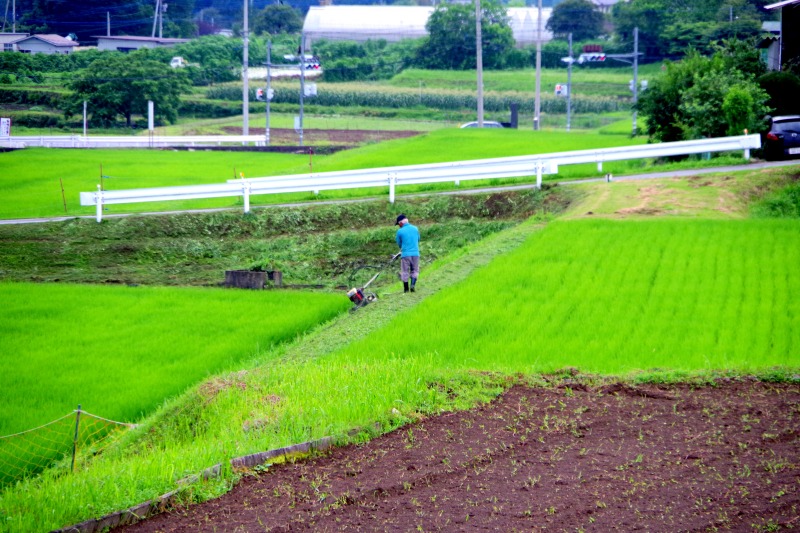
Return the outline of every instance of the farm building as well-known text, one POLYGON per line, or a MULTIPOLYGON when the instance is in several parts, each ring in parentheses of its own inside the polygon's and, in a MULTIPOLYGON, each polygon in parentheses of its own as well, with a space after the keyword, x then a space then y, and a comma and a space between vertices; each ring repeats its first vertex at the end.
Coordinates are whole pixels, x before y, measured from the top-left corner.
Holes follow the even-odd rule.
POLYGON ((19 38, 3 45, 5 50, 7 45, 11 49, 19 52, 33 54, 70 54, 78 44, 77 42, 54 34, 38 34, 19 38))
MULTIPOLYGON (((425 26, 434 8, 425 6, 339 5, 328 5, 324 6, 311 6, 306 16, 303 29, 309 46, 317 39, 362 41, 383 39, 390 42, 425 37, 428 33, 425 26)), ((508 8, 509 22, 517 46, 522 47, 537 43, 538 8, 508 8)), ((542 9, 542 40, 546 42, 552 39, 552 34, 545 29, 552 8, 542 9)))
POLYGON ((187 42, 188 39, 165 38, 153 37, 127 36, 94 36, 98 41, 98 50, 113 50, 125 52, 129 52, 143 48, 153 48, 170 47, 187 42))
POLYGON ((29 33, 0 33, 0 45, 1 43, 4 51, 16 51, 15 47, 12 43, 21 39, 29 36, 29 33))

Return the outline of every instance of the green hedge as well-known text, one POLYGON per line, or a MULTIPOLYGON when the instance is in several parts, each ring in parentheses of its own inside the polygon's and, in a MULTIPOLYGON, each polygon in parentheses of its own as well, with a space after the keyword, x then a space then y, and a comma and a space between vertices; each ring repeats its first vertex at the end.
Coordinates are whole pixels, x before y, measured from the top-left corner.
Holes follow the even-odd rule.
POLYGON ((60 108, 62 104, 62 100, 67 96, 67 93, 53 90, 36 88, 12 88, 0 87, 0 103, 35 105, 40 105, 55 108, 60 108))

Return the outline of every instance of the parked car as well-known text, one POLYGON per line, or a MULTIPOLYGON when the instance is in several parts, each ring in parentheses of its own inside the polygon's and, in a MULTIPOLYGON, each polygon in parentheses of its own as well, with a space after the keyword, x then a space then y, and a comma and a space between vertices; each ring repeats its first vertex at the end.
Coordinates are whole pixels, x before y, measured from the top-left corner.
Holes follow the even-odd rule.
MULTIPOLYGON (((500 122, 492 121, 483 121, 483 128, 503 128, 503 126, 500 122)), ((477 121, 473 121, 464 124, 459 127, 463 129, 466 128, 475 128, 479 127, 477 121)))
POLYGON ((768 160, 775 160, 800 156, 800 115, 791 115, 789 116, 777 116, 769 118, 769 129, 765 136, 763 144, 765 158, 768 160))

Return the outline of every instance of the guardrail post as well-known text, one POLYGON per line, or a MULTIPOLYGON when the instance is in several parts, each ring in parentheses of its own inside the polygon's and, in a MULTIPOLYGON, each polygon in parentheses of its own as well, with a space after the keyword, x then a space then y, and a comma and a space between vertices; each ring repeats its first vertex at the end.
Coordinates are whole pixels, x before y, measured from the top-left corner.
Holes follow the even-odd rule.
POLYGON ((250 213, 250 194, 251 190, 250 183, 245 181, 243 184, 243 189, 244 209, 244 213, 250 213))
POLYGON ((395 174, 390 174, 388 179, 389 183, 389 200, 392 205, 395 201, 395 190, 397 179, 395 174))
POLYGON ((543 166, 543 162, 539 159, 536 164, 536 174, 537 178, 536 183, 536 188, 541 190, 542 182, 543 166))
POLYGON ((97 188, 98 190, 95 197, 96 199, 96 220, 99 224, 102 220, 103 202, 103 192, 100 185, 98 183, 97 188))

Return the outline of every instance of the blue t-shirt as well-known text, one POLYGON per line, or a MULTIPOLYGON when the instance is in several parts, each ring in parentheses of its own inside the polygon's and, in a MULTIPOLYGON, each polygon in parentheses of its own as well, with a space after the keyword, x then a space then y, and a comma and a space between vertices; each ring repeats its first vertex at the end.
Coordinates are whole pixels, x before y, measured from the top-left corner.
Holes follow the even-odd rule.
POLYGON ((396 241, 401 250, 401 257, 408 257, 419 256, 419 250, 420 234, 417 227, 409 223, 408 223, 396 231, 396 241))

